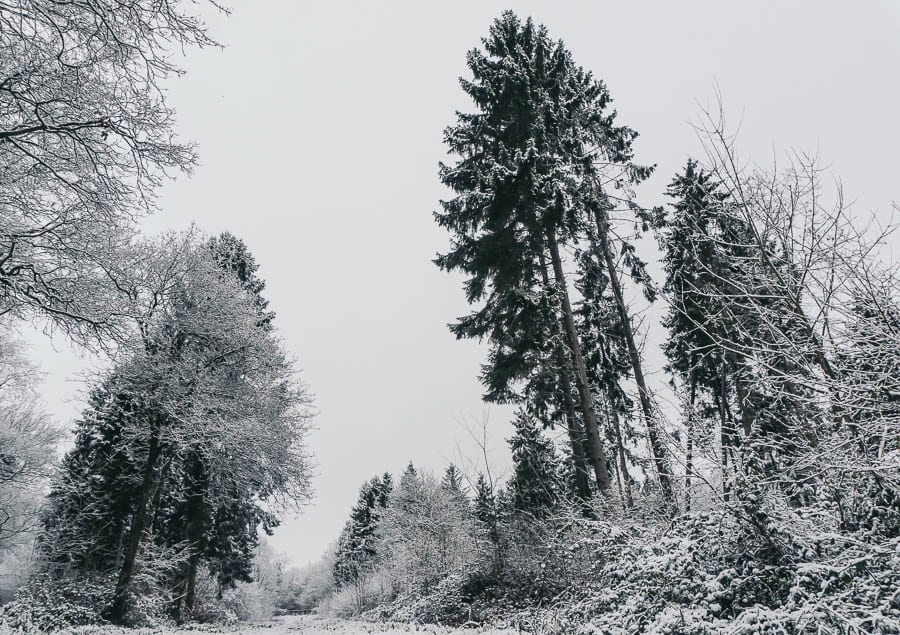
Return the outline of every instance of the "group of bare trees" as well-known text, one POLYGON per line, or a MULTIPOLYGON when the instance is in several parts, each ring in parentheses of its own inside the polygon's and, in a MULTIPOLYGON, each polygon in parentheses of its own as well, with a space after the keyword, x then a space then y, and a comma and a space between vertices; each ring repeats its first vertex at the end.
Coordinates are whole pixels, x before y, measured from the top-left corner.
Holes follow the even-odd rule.
POLYGON ((893 378, 898 361, 898 302, 900 298, 896 264, 890 261, 889 241, 895 229, 890 220, 862 217, 845 204, 840 186, 831 185, 814 158, 796 155, 783 167, 745 166, 721 116, 706 116, 700 131, 708 157, 675 180, 671 192, 682 207, 681 225, 670 225, 667 287, 670 310, 668 322, 673 334, 667 352, 684 393, 686 438, 686 504, 690 507, 691 479, 708 479, 710 473, 695 462, 696 441, 714 453, 706 457, 716 466, 720 485, 714 488, 726 502, 750 490, 780 490, 794 505, 828 501, 836 505, 842 528, 857 528, 877 515, 882 523, 896 524, 899 480, 895 455, 900 431, 893 378), (673 238, 691 241, 674 246, 673 238))
POLYGON ((39 319, 66 332, 77 341, 104 345, 126 336, 135 309, 130 305, 124 260, 135 236, 135 218, 154 209, 156 189, 167 176, 190 170, 196 159, 192 146, 175 139, 173 112, 163 93, 165 79, 179 72, 173 50, 213 44, 200 20, 187 13, 184 2, 117 2, 101 0, 74 3, 51 0, 14 0, 0 4, 0 162, 4 167, 0 180, 0 313, 39 319))

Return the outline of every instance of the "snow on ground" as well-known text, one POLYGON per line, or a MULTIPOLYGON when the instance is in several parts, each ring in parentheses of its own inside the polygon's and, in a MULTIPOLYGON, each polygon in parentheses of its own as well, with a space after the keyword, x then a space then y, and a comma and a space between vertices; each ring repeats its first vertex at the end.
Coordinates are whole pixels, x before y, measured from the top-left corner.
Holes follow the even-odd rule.
POLYGON ((223 633, 249 635, 404 635, 410 633, 437 635, 515 635, 513 630, 452 629, 438 626, 403 624, 382 625, 364 622, 307 616, 278 617, 270 623, 252 625, 246 624, 224 627, 216 627, 208 625, 198 626, 194 625, 181 629, 129 629, 105 627, 84 627, 60 632, 60 635, 192 635, 223 633))

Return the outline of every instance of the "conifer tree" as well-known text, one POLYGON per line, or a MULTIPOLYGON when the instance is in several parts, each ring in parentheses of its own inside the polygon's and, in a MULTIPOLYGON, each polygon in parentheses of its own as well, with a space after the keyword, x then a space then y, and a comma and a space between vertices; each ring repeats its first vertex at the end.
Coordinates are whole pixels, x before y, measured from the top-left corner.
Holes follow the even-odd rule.
POLYGON ((126 393, 111 379, 92 391, 86 409, 76 423, 74 447, 64 456, 58 474, 51 487, 43 517, 43 533, 39 539, 39 549, 50 563, 61 568, 74 568, 87 572, 103 572, 114 566, 122 554, 123 544, 122 539, 135 508, 135 492, 139 481, 141 448, 130 448, 124 437, 125 422, 138 415, 143 404, 126 393))
POLYGON ((575 285, 582 297, 576 312, 580 336, 585 348, 589 379, 608 422, 608 435, 615 450, 614 464, 618 482, 624 505, 629 508, 632 504, 632 498, 625 442, 634 436, 631 427, 627 425, 631 418, 632 402, 621 384, 628 379, 631 368, 624 335, 624 329, 610 291, 609 279, 605 270, 595 259, 596 249, 587 249, 578 255, 579 275, 575 285))
POLYGON ((503 561, 503 555, 501 543, 499 517, 497 500, 492 487, 483 473, 479 473, 477 480, 476 478, 473 506, 473 513, 476 523, 476 528, 488 540, 490 551, 490 559, 492 571, 496 573, 502 569, 503 561))
POLYGON ((368 565, 374 564, 377 554, 377 533, 380 521, 388 505, 392 486, 391 478, 386 473, 385 478, 374 477, 361 487, 358 499, 351 511, 350 517, 339 539, 333 568, 335 581, 340 585, 352 583, 356 581, 368 565))
POLYGON ((729 457, 735 459, 735 448, 748 439, 755 455, 743 458, 763 479, 785 468, 805 438, 809 440, 819 416, 809 392, 794 380, 805 373, 794 352, 804 349, 805 332, 771 274, 771 266, 779 267, 779 276, 791 277, 791 265, 773 244, 760 244, 721 186, 692 160, 671 183, 668 193, 675 200, 662 239, 667 276, 664 288, 671 298, 669 315, 663 320, 671 335, 664 349, 671 369, 688 389, 688 447, 690 456, 697 423, 705 416, 717 419, 726 499, 728 495, 729 457))
MULTIPOLYGON (((649 172, 630 162, 631 130, 613 126, 614 113, 605 112, 610 98, 605 86, 575 64, 562 42, 552 43, 546 29, 528 20, 523 23, 511 12, 505 12, 492 26, 483 49, 470 51, 467 61, 474 79, 461 81, 463 89, 474 101, 478 111, 458 114, 457 123, 447 129, 444 137, 450 151, 460 158, 455 165, 441 165, 441 181, 455 192, 456 198, 442 202, 443 211, 435 214, 438 223, 453 234, 452 249, 434 261, 445 270, 460 270, 470 276, 465 286, 468 303, 483 306, 451 327, 458 337, 489 338, 491 349, 482 379, 489 387, 523 380, 539 365, 560 352, 542 349, 537 342, 559 341, 565 344, 557 367, 561 381, 572 376, 598 487, 605 494, 609 489, 609 473, 583 353, 574 319, 560 248, 575 244, 593 225, 586 222, 601 203, 597 183, 600 162, 615 166, 622 173, 617 180, 623 184, 639 181, 649 172), (549 295, 555 315, 542 310, 549 295)), ((569 426, 572 452, 582 444, 573 420, 569 426)), ((665 452, 656 442, 654 452, 665 452)))
POLYGON ((546 437, 533 419, 521 411, 514 421, 515 433, 509 440, 513 461, 513 475, 508 485, 514 509, 528 513, 536 517, 542 517, 557 506, 561 500, 564 488, 561 479, 559 459, 554 444, 546 437))
POLYGON ((736 312, 721 311, 721 303, 736 292, 730 282, 743 275, 737 264, 749 256, 743 249, 745 242, 738 220, 726 212, 727 196, 716 181, 690 159, 683 172, 672 181, 667 193, 674 200, 662 241, 666 278, 663 288, 670 298, 670 309, 663 323, 670 333, 663 350, 669 361, 669 370, 677 375, 688 390, 687 428, 686 507, 690 508, 690 480, 693 467, 694 444, 700 418, 716 413, 719 428, 723 470, 727 469, 727 455, 733 432, 729 405, 741 361, 737 351, 740 334, 734 320, 736 312))

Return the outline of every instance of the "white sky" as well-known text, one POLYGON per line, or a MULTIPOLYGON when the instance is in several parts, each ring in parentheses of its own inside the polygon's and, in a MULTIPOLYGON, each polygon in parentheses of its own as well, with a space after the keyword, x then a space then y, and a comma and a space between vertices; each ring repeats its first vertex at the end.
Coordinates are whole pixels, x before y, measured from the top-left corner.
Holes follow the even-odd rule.
MULTIPOLYGON (((298 360, 320 411, 310 445, 317 458, 316 499, 299 518, 286 520, 272 541, 300 564, 316 558, 341 529, 362 481, 385 470, 398 473, 408 461, 439 471, 455 455, 458 442, 472 456, 477 452, 456 421, 482 418, 478 374, 483 352, 475 342, 457 342, 444 326, 467 310, 458 278, 441 272, 429 262, 448 240, 430 214, 445 193, 437 180, 437 162, 443 158, 442 131, 457 109, 469 109, 456 77, 466 73, 465 55, 486 33, 491 20, 507 7, 547 25, 553 37, 565 39, 578 62, 607 82, 621 121, 638 130, 637 160, 658 165, 656 176, 638 191, 641 202, 656 205, 669 179, 700 146, 687 122, 696 118, 698 102, 711 103, 718 84, 731 121, 742 121, 740 143, 744 155, 764 163, 788 148, 816 151, 838 176, 861 214, 900 200, 896 149, 900 143, 900 3, 885 0, 864 2, 644 2, 344 1, 236 0, 234 14, 211 20, 212 32, 227 48, 190 53, 186 77, 172 81, 170 94, 184 137, 198 142, 202 166, 191 176, 164 187, 161 213, 146 222, 150 231, 196 224, 212 234, 226 229, 245 240, 259 262, 279 330, 298 360)), ((64 345, 55 352, 46 338, 36 340, 34 356, 47 373, 47 404, 67 428, 82 406, 77 371, 86 364, 64 345)), ((505 465, 509 410, 491 409, 490 430, 495 465, 505 465)))

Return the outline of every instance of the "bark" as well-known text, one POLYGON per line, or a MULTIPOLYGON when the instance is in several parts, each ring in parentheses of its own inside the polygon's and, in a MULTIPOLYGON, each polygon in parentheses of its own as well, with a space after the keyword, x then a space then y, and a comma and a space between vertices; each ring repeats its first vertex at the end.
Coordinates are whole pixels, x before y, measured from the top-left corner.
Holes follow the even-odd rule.
POLYGON ((554 230, 548 230, 548 240, 555 280, 560 295, 564 329, 574 364, 584 425, 591 446, 591 458, 599 490, 605 496, 609 496, 610 482, 609 472, 597 421, 580 342, 574 320, 573 313, 569 299, 558 246, 554 230))
POLYGON ((591 494, 585 456, 583 441, 584 434, 576 416, 575 409, 569 391, 568 379, 566 378, 563 384, 564 398, 566 409, 567 428, 575 471, 576 491, 579 498, 583 500, 588 500, 591 494))
POLYGON ((696 388, 697 384, 695 371, 692 369, 690 377, 690 386, 689 409, 687 420, 687 437, 686 450, 685 473, 685 512, 691 512, 691 484, 693 465, 693 445, 695 422, 696 388))
POLYGON ((671 504, 675 503, 667 454, 652 407, 650 395, 644 376, 640 357, 631 328, 631 324, 609 243, 607 223, 598 211, 595 216, 596 225, 603 260, 613 292, 617 309, 625 338, 635 382, 638 389, 639 399, 644 416, 652 454, 664 500, 671 504))
POLYGON ((744 387, 744 381, 737 377, 734 383, 737 396, 743 432, 745 439, 750 437, 752 430, 752 418, 750 414, 749 408, 746 407, 745 401, 747 397, 744 387))
POLYGON ((615 407, 615 395, 612 386, 608 386, 607 390, 608 404, 609 411, 608 416, 613 429, 616 442, 619 465, 619 471, 622 476, 622 482, 620 486, 624 496, 626 509, 633 507, 633 500, 629 480, 629 476, 618 414, 618 412, 615 407))
MULTIPOLYGON (((559 344, 555 351, 559 370, 563 404, 567 421, 567 429, 575 469, 576 489, 578 496, 583 500, 588 500, 591 494, 586 459, 585 435, 581 425, 577 420, 575 407, 571 395, 571 387, 569 379, 569 367, 563 347, 559 344)), ((545 288, 550 289, 550 283, 543 254, 541 254, 540 262, 543 281, 545 288)))
POLYGON ((727 399, 726 370, 724 359, 721 364, 720 375, 720 382, 716 397, 720 419, 720 435, 722 474, 723 497, 726 503, 729 499, 728 472, 728 451, 730 443, 728 432, 729 427, 727 413, 727 407, 726 403, 727 399))
MULTIPOLYGON (((187 565, 187 569, 181 583, 184 593, 184 606, 189 617, 193 613, 194 606, 196 579, 204 537, 205 500, 204 495, 206 484, 202 460, 197 454, 193 454, 190 460, 191 469, 190 474, 190 492, 187 499, 185 538, 189 546, 190 554, 187 565)), ((176 616, 180 621, 181 615, 181 608, 179 599, 176 616)))
POLYGON ((150 439, 147 458, 144 469, 136 508, 132 520, 128 541, 128 547, 121 565, 114 592, 112 604, 107 611, 105 617, 114 623, 122 623, 127 609, 127 598, 128 590, 134 571, 137 555, 147 527, 150 514, 149 503, 156 484, 156 466, 161 450, 158 434, 154 431, 150 439))

